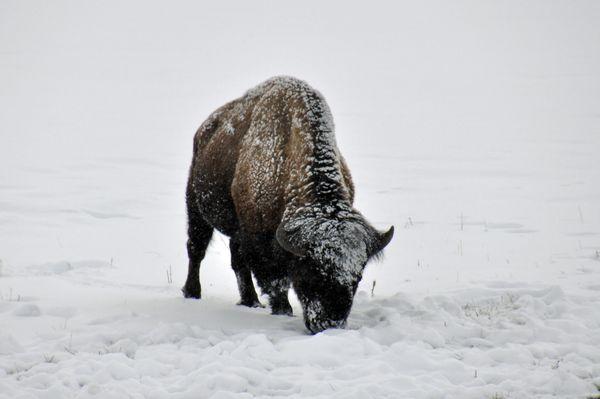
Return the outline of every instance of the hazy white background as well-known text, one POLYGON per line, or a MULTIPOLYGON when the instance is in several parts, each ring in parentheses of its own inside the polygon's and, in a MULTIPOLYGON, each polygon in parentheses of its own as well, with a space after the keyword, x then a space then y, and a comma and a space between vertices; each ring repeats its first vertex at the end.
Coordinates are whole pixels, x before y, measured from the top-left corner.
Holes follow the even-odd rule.
MULTIPOLYGON (((358 207, 380 227, 393 223, 400 227, 408 219, 455 224, 463 213, 466 221, 515 222, 536 230, 560 217, 579 219, 578 205, 586 221, 598 223, 598 189, 600 116, 600 6, 595 2, 420 2, 406 3, 306 2, 297 5, 274 2, 221 2, 214 4, 191 2, 34 2, 4 1, 0 6, 0 99, 2 183, 2 256, 11 263, 86 257, 120 259, 131 254, 130 262, 140 262, 137 251, 157 252, 178 271, 184 266, 184 186, 194 130, 212 110, 270 76, 287 73, 304 79, 323 92, 333 109, 340 148, 349 161, 358 189, 358 207), (517 203, 504 195, 513 189, 533 200, 517 203), (116 228, 111 215, 136 217, 116 228), (577 200, 568 207, 560 204, 565 197, 577 200), (24 212, 6 213, 12 206, 24 212)), ((410 251, 400 230, 389 254, 410 251)), ((440 252, 424 236, 419 238, 430 252, 440 252)), ((549 253, 555 243, 546 243, 549 253)))

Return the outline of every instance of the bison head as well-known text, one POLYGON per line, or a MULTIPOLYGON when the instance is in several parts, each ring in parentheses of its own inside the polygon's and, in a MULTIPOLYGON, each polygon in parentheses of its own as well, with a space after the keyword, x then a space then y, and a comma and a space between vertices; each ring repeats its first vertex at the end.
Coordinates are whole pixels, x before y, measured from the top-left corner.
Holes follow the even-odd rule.
POLYGON ((393 226, 385 233, 378 232, 356 211, 343 218, 329 218, 306 215, 294 218, 286 222, 282 222, 277 231, 276 237, 278 242, 284 249, 297 257, 297 262, 290 266, 289 271, 293 287, 303 307, 305 325, 313 334, 329 328, 344 327, 352 306, 354 296, 368 260, 379 254, 392 238, 394 230, 393 226))

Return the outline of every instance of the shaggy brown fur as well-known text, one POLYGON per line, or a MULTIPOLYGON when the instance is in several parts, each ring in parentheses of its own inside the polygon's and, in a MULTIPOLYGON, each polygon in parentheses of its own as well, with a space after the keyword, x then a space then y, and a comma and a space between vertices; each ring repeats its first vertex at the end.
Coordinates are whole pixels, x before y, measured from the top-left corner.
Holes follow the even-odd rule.
POLYGON ((252 272, 264 293, 268 294, 273 313, 291 314, 287 293, 291 282, 303 306, 306 325, 313 333, 329 327, 343 326, 351 307, 354 294, 367 260, 378 253, 391 240, 393 229, 383 234, 376 232, 352 206, 354 189, 350 173, 335 143, 333 122, 327 104, 321 95, 304 82, 290 77, 277 77, 269 80, 215 111, 201 126, 194 138, 194 152, 187 188, 189 274, 183 290, 186 297, 200 298, 199 268, 214 228, 230 237, 232 264, 237 278, 242 304, 249 306, 260 306, 251 278, 252 272))

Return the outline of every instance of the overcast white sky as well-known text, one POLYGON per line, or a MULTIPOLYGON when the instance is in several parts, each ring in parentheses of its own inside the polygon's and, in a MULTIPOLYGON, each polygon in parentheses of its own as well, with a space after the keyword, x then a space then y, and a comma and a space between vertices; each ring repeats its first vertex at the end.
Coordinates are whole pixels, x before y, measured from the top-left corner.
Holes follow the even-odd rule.
POLYGON ((386 150, 392 153, 400 146, 415 146, 415 151, 443 149, 445 143, 477 146, 492 144, 498 135, 569 137, 591 129, 598 135, 600 93, 600 2, 529 1, 405 2, 320 2, 284 3, 273 1, 239 2, 172 2, 134 1, 107 3, 70 1, 32 2, 8 1, 0 3, 0 154, 2 162, 43 164, 58 159, 124 154, 144 156, 157 153, 189 157, 192 132, 213 109, 274 74, 290 74, 304 79, 326 94, 338 126, 338 138, 343 152, 369 152, 376 141, 385 140, 386 150))

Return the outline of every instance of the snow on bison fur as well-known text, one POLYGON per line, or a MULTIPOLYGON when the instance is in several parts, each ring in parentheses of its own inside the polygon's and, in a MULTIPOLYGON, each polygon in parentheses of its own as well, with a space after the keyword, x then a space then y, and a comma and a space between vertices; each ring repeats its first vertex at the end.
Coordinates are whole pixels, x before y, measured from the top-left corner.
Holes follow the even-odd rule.
POLYGON ((193 156, 186 193, 188 220, 188 242, 189 270, 183 292, 186 297, 201 298, 199 270, 214 228, 230 237, 231 263, 236 276, 241 298, 240 304, 252 307, 260 306, 252 279, 253 274, 263 293, 267 295, 273 314, 293 314, 287 296, 291 284, 303 308, 305 325, 313 334, 332 327, 344 327, 365 265, 389 243, 393 235, 393 227, 383 234, 375 230, 353 206, 354 189, 348 168, 336 145, 332 118, 329 108, 321 94, 302 81, 291 77, 275 77, 250 90, 243 96, 219 108, 201 125, 194 138, 193 156))

